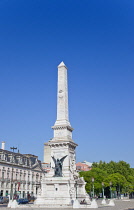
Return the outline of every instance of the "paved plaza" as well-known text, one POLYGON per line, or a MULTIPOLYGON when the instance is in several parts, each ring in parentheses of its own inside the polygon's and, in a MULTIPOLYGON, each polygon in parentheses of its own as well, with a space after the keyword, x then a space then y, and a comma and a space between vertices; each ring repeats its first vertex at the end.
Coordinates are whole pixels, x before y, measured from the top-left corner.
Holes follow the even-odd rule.
MULTIPOLYGON (((101 204, 101 200, 97 200, 98 206, 99 208, 97 209, 104 210, 129 210, 127 209, 132 210, 134 210, 134 200, 125 201, 119 200, 115 200, 115 206, 111 207, 112 206, 102 206, 101 204)), ((24 206, 24 204, 22 208, 20 207, 15 209, 22 210, 36 210, 40 208, 31 208, 33 207, 27 208, 26 206, 28 205, 24 206)), ((59 210, 63 210, 63 208, 41 208, 39 209, 51 210, 55 210, 55 209, 59 210)), ((5 205, 0 205, 0 209, 3 210, 4 210, 11 209, 4 206, 5 205)), ((88 208, 81 208, 81 210, 82 210, 86 209, 85 210, 88 208)), ((73 209, 71 208, 66 208, 69 209, 73 209)), ((94 208, 90 208, 91 210, 94 208)), ((108 200, 107 203, 109 202, 108 200)))

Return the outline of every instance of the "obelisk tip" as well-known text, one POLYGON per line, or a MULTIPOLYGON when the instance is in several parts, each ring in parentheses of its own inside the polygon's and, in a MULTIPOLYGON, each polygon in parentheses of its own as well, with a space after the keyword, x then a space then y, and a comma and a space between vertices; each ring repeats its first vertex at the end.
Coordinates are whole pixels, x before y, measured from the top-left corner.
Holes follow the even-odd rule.
POLYGON ((63 61, 58 65, 58 68, 63 67, 65 67, 67 70, 67 68, 63 61))

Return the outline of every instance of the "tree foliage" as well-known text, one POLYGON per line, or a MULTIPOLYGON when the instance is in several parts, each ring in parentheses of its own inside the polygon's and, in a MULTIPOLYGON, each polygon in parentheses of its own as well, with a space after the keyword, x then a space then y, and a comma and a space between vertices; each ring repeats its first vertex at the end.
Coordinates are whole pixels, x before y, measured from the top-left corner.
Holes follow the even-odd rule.
POLYGON ((103 183, 105 188, 107 188, 110 192, 110 187, 112 187, 112 191, 116 191, 116 193, 129 193, 134 192, 134 169, 129 167, 131 166, 127 163, 123 161, 116 162, 112 161, 111 161, 108 163, 100 161, 99 163, 94 162, 92 165, 92 169, 89 171, 84 171, 80 172, 80 176, 84 177, 85 180, 87 184, 86 185, 86 189, 87 193, 91 193, 91 192, 93 188, 93 183, 94 185, 94 187, 96 195, 97 195, 102 192, 102 183, 103 183), (92 178, 94 178, 94 182, 92 182, 92 178))

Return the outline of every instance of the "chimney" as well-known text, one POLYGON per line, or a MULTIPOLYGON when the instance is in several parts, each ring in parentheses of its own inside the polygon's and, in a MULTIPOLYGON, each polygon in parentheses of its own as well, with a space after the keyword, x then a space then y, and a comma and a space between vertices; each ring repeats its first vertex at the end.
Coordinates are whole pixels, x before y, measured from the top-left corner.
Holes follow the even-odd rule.
POLYGON ((2 141, 1 148, 3 150, 5 150, 5 143, 6 142, 2 141))

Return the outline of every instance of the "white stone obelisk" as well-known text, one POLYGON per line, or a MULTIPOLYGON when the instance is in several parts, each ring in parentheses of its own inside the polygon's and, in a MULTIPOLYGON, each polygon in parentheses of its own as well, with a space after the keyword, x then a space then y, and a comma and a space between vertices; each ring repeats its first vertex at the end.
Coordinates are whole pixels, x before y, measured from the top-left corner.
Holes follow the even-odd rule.
POLYGON ((70 124, 69 119, 68 101, 68 89, 67 72, 67 68, 63 61, 61 62, 58 67, 58 75, 57 100, 57 118, 55 123, 53 127, 52 127, 54 131, 54 136, 53 140, 55 141, 59 140, 72 140, 72 133, 73 129, 70 124))
POLYGON ((69 121, 68 108, 68 90, 67 73, 67 68, 64 63, 65 62, 61 62, 58 67, 58 80, 57 101, 57 119, 55 123, 55 125, 61 125, 65 124, 66 125, 70 125, 69 121))

